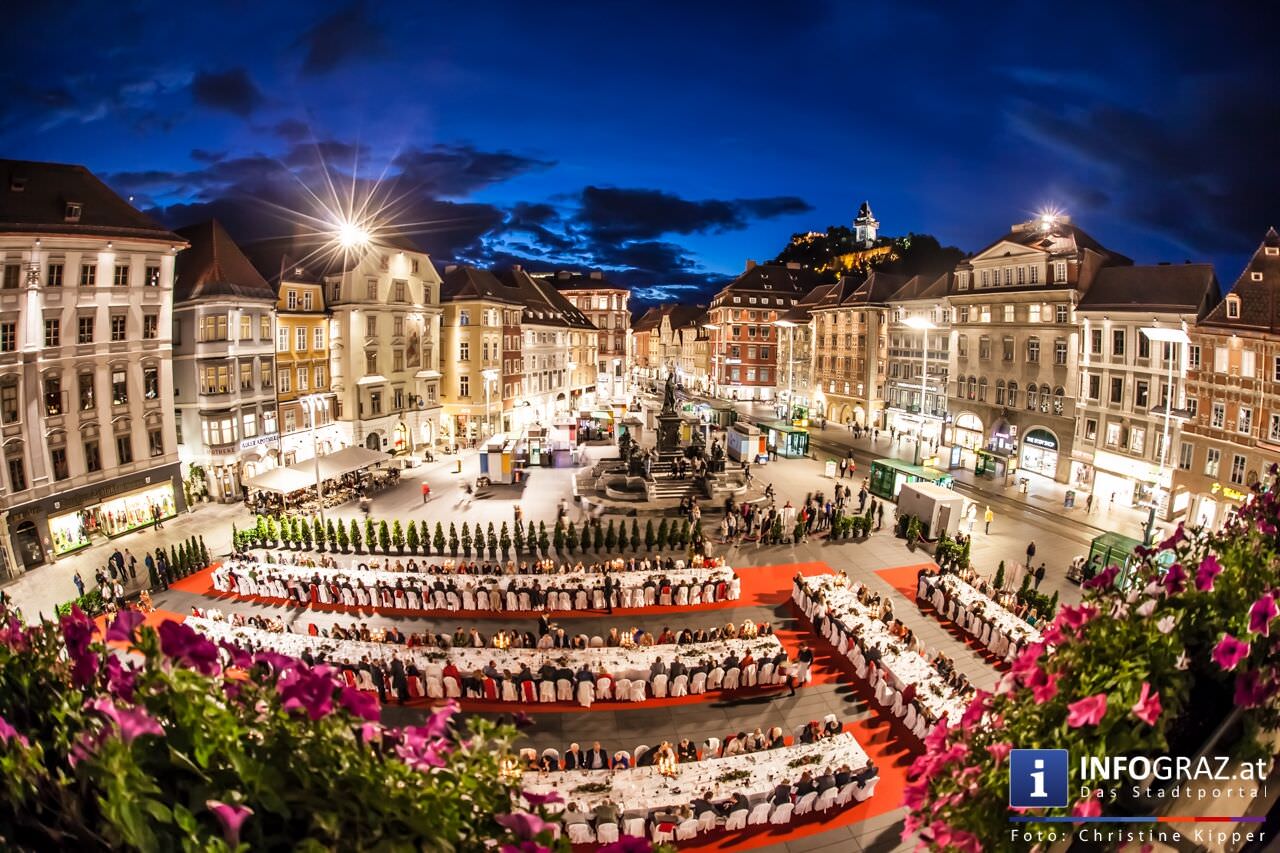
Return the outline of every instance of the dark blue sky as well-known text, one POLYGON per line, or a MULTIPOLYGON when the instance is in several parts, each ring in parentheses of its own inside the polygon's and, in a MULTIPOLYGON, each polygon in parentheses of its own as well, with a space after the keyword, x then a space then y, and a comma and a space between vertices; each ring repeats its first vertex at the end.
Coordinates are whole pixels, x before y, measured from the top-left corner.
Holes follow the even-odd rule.
POLYGON ((970 252, 1045 205, 1064 209, 1102 242, 1140 261, 1210 259, 1228 284, 1270 224, 1280 224, 1280 114, 1274 21, 1259 4, 777 3, 279 3, 20 3, 0 35, 0 152, 9 157, 82 162, 175 226, 216 213, 241 239, 285 231, 274 205, 301 208, 300 185, 320 186, 322 159, 339 179, 383 177, 403 222, 433 222, 416 236, 437 257, 497 263, 518 256, 555 264, 633 270, 626 279, 656 285, 694 284, 739 271, 745 258, 771 258, 792 233, 850 221, 861 199, 870 199, 886 234, 927 231, 970 252))

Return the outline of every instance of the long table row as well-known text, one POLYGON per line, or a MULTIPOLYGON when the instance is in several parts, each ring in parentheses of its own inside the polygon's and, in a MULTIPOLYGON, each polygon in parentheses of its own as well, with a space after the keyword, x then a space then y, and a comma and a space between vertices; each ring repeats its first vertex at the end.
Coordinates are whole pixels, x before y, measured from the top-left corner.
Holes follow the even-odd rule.
POLYGON ((212 572, 213 589, 226 594, 286 599, 301 604, 317 603, 362 607, 394 608, 410 611, 526 611, 535 610, 568 611, 606 608, 606 590, 617 607, 687 606, 739 599, 742 582, 728 566, 607 573, 577 572, 550 574, 480 575, 389 572, 371 570, 322 568, 236 560, 232 559, 212 572))
POLYGON ((954 573, 931 574, 921 574, 917 591, 917 601, 930 601, 938 615, 954 622, 997 656, 1006 661, 1012 661, 1025 646, 1041 639, 1041 632, 954 573))
POLYGON ((374 691, 382 679, 385 692, 399 692, 397 681, 404 677, 409 696, 430 698, 467 697, 496 701, 533 703, 575 701, 588 708, 596 701, 642 702, 651 699, 783 684, 791 674, 803 681, 804 665, 791 662, 776 636, 677 645, 669 644, 634 648, 536 649, 410 648, 395 644, 332 639, 302 634, 267 631, 218 619, 192 616, 186 623, 214 640, 326 662, 341 669, 351 685, 374 691))

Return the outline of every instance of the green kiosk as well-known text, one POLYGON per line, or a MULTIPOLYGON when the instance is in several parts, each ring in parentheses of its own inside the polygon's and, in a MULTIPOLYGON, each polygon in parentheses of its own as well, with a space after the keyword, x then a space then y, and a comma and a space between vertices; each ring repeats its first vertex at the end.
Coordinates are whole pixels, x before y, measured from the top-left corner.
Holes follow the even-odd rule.
POLYGON ((880 498, 895 501, 902 486, 907 483, 922 482, 932 483, 948 488, 953 488, 954 477, 944 471, 928 466, 914 465, 897 459, 886 458, 872 461, 869 479, 870 492, 880 498))
POLYGON ((758 427, 767 439, 767 446, 780 457, 796 458, 807 456, 809 449, 810 435, 807 429, 799 427, 781 421, 760 423, 758 427))

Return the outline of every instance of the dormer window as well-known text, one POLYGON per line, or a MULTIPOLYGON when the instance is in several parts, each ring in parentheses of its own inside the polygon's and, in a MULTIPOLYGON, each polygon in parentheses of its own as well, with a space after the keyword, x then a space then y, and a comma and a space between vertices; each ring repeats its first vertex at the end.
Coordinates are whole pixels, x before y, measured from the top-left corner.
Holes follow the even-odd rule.
POLYGON ((1269 246, 1265 248, 1265 254, 1269 256, 1273 256, 1280 255, 1280 247, 1269 246))
POLYGON ((1259 282, 1263 280, 1263 273, 1254 271, 1250 273, 1251 280, 1255 282, 1259 282))
POLYGON ((1240 316, 1240 300, 1236 295, 1227 296, 1226 305, 1226 311, 1228 319, 1238 319, 1240 316))
POLYGON ((11 177, 10 186, 12 192, 23 192, 27 183, 27 178, 23 176, 18 176, 16 175, 11 177))
POLYGON ((82 204, 74 202, 69 202, 65 204, 64 219, 66 223, 79 223, 82 213, 82 204))

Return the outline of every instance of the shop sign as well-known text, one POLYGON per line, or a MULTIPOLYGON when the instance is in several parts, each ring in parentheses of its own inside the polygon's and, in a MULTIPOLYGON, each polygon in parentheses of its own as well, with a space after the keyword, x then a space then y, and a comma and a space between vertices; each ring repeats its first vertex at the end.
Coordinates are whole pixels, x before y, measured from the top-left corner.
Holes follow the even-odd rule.
POLYGON ((1023 440, 1024 444, 1056 451, 1058 448, 1058 443, 1051 433, 1041 429, 1036 429, 1028 432, 1023 440))
POLYGON ((275 443, 279 438, 278 432, 270 434, 263 435, 245 439, 241 441, 239 447, 241 451, 247 450, 255 447, 271 443, 275 443))
POLYGON ((1220 494, 1227 499, 1235 501, 1244 501, 1246 494, 1238 490, 1220 483, 1216 482, 1211 486, 1211 493, 1215 494, 1220 494))

